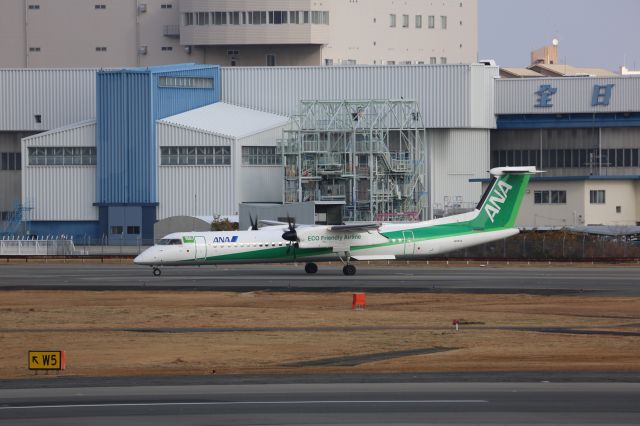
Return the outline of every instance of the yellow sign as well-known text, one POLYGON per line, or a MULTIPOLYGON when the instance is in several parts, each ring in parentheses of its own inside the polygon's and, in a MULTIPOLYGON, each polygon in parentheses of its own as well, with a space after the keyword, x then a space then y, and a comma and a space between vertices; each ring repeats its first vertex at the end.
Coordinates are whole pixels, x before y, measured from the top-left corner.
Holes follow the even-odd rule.
POLYGON ((65 355, 64 351, 28 351, 28 364, 30 370, 63 370, 65 367, 65 355))

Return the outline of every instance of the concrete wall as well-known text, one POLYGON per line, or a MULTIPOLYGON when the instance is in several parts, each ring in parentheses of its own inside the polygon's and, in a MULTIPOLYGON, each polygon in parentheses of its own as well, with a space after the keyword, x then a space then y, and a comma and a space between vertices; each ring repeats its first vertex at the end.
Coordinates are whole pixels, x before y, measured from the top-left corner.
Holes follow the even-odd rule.
MULTIPOLYGON (((556 226, 560 227, 565 226, 584 225, 585 209, 585 200, 584 181, 554 181, 550 182, 531 182, 525 194, 519 214, 516 220, 516 226, 523 227, 556 226), (536 190, 562 190, 567 191, 567 204, 534 204, 534 194, 536 190)), ((588 192, 586 201, 588 202, 588 192)))
POLYGON ((630 180, 616 181, 609 181, 587 180, 584 186, 585 208, 585 224, 590 225, 611 225, 615 226, 634 225, 640 220, 637 213, 635 196, 636 192, 637 181, 630 180), (590 190, 605 190, 605 204, 590 204, 590 190), (621 212, 617 213, 616 209, 617 205, 621 208, 621 212))
MULTIPOLYGON (((448 63, 471 63, 477 60, 477 0, 445 0, 441 2, 370 0, 363 1, 335 0, 320 2, 305 0, 208 0, 103 0, 92 2, 81 0, 40 0, 29 2, 22 0, 4 0, 0 6, 0 36, 4 42, 0 46, 0 67, 67 67, 80 66, 103 67, 145 66, 183 62, 209 62, 218 57, 205 58, 204 45, 242 46, 268 43, 292 46, 300 43, 324 47, 321 55, 306 55, 305 60, 315 60, 314 65, 320 65, 328 58, 337 64, 350 59, 362 64, 381 64, 406 61, 428 63, 433 56, 439 64, 443 56, 448 63), (181 26, 180 11, 197 10, 202 11, 283 10, 327 10, 330 15, 330 25, 230 25, 200 28, 181 26), (415 15, 422 15, 422 28, 416 28, 415 15), (396 14, 396 28, 390 28, 390 14, 396 14), (429 15, 435 16, 435 28, 428 28, 429 15), (440 16, 447 16, 447 28, 442 30, 440 16), (403 28, 403 17, 409 15, 409 27, 403 28), (39 9, 29 9, 28 4, 37 4, 39 9), (105 9, 95 9, 96 4, 106 5, 105 9), (147 6, 143 12, 138 7, 138 3, 147 6), (161 8, 168 3, 172 8, 161 8), (95 49, 105 47, 105 51, 95 49)), ((282 53, 281 64, 289 64, 285 59, 289 54, 282 53)), ((262 64, 258 61, 241 65, 262 64)), ((272 48, 266 44, 264 52, 272 48)))

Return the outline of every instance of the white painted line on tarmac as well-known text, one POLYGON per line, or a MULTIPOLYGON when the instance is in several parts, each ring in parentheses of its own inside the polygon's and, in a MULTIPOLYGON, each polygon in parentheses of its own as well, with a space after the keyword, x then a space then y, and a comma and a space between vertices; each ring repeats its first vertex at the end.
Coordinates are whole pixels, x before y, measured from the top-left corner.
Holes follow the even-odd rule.
POLYGON ((105 408, 128 407, 152 407, 175 406, 222 406, 245 405, 301 405, 334 404, 441 404, 472 404, 487 403, 490 401, 484 400, 458 400, 451 399, 447 400, 350 400, 346 401, 332 400, 287 401, 245 401, 215 402, 177 402, 121 403, 87 404, 38 405, 20 406, 0 406, 0 410, 48 409, 63 408, 105 408))

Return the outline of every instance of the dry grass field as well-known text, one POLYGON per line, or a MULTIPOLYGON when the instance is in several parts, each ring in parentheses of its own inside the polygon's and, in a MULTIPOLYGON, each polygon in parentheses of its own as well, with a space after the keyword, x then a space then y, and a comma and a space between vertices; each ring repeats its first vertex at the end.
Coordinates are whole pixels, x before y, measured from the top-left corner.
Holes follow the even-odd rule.
POLYGON ((175 375, 235 374, 241 373, 282 374, 361 372, 535 371, 640 371, 640 298, 627 297, 439 294, 367 294, 367 310, 352 311, 350 293, 253 292, 249 293, 146 291, 3 291, 0 305, 0 378, 30 377, 34 374, 27 369, 27 350, 66 350, 68 368, 61 374, 79 376, 175 375), (460 331, 455 331, 452 325, 454 318, 461 321, 460 331))

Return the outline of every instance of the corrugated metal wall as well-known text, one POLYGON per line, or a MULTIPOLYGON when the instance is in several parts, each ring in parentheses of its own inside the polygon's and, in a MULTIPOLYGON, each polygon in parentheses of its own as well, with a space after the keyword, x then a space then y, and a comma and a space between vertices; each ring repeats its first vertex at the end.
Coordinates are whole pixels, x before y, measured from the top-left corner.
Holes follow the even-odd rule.
POLYGON ((470 101, 468 105, 471 119, 470 127, 479 128, 496 128, 496 121, 493 105, 495 104, 495 88, 494 81, 499 75, 499 68, 481 65, 471 65, 470 101))
POLYGON ((22 198, 24 203, 33 207, 31 221, 98 221, 98 208, 93 206, 96 198, 96 166, 89 165, 33 166, 28 166, 28 147, 95 147, 95 121, 89 121, 72 126, 32 136, 22 140, 22 198))
POLYGON ((282 166, 256 166, 242 165, 241 150, 241 146, 275 146, 277 140, 282 138, 282 129, 286 126, 282 126, 269 130, 265 131, 249 137, 239 140, 238 163, 239 170, 238 174, 239 184, 239 202, 282 202, 283 198, 283 192, 284 170, 282 166))
POLYGON ((640 111, 640 77, 623 76, 607 78, 577 77, 510 79, 497 79, 495 85, 496 101, 495 99, 495 114, 546 114, 569 113, 596 113, 640 111), (602 105, 592 106, 592 99, 595 85, 614 84, 608 106, 602 105), (552 107, 535 107, 538 100, 537 92, 541 85, 550 85, 558 91, 550 97, 552 107))
POLYGON ((97 137, 98 175, 97 202, 102 203, 130 203, 135 201, 151 203, 154 199, 151 191, 155 190, 154 170, 155 166, 149 154, 155 152, 152 137, 152 123, 151 83, 149 73, 131 72, 99 72, 97 80, 98 103, 97 108, 97 137))
POLYGON ((221 69, 222 100, 237 105, 288 116, 295 115, 300 108, 299 101, 318 99, 323 100, 414 99, 418 101, 427 128, 445 128, 494 127, 493 114, 493 102, 485 104, 490 99, 493 86, 495 69, 474 71, 481 65, 404 65, 400 66, 344 66, 322 67, 230 67, 221 69), (471 100, 474 109, 479 104, 483 109, 482 114, 470 113, 471 100), (479 84, 487 87, 472 87, 479 84))
POLYGON ((435 205, 445 205, 445 196, 450 200, 455 200, 457 196, 465 203, 477 203, 481 196, 481 187, 479 183, 470 183, 468 179, 488 177, 490 131, 483 129, 451 129, 449 130, 430 130, 426 132, 427 145, 431 147, 432 158, 431 177, 432 199, 435 205))
POLYGON ((217 101, 219 97, 219 68, 215 66, 178 65, 145 69, 99 72, 97 79, 98 96, 97 119, 98 181, 98 202, 104 204, 143 204, 156 202, 156 139, 155 120, 203 106, 217 101), (160 87, 158 81, 162 76, 183 77, 209 77, 214 79, 213 88, 188 88, 160 87))
POLYGON ((0 131, 44 131, 90 119, 95 119, 96 101, 95 95, 96 69, 0 69, 0 131), (36 122, 35 115, 41 115, 41 123, 36 122))
MULTIPOLYGON (((231 166, 158 166, 158 197, 159 205, 157 215, 158 220, 177 215, 225 215, 238 214, 239 203, 248 201, 261 202, 282 202, 283 170, 281 166, 242 166, 242 146, 275 146, 284 126, 265 131, 239 140, 224 137, 164 122, 157 121, 157 135, 159 147, 166 146, 231 146, 231 166)), ((157 149, 157 160, 160 165, 160 149, 157 149)))
MULTIPOLYGON (((238 202, 236 180, 234 176, 234 163, 238 158, 232 147, 232 165, 226 166, 158 166, 158 201, 157 220, 179 215, 198 215, 235 214, 238 210, 238 202)), ((166 146, 234 146, 234 140, 166 123, 159 121, 157 125, 157 137, 159 147, 166 146)), ((160 164, 160 150, 156 149, 157 163, 160 164)))

